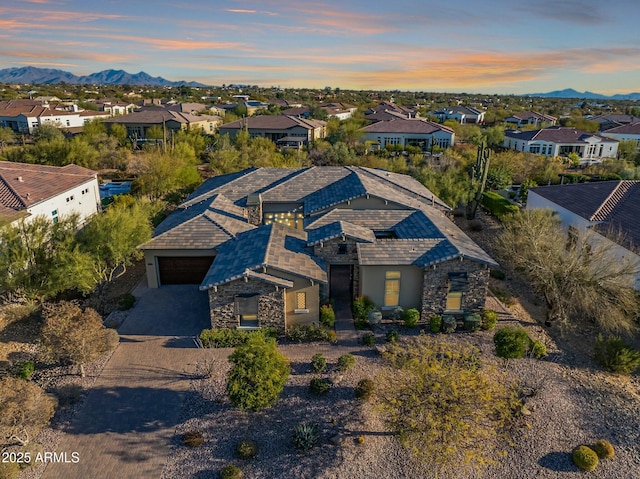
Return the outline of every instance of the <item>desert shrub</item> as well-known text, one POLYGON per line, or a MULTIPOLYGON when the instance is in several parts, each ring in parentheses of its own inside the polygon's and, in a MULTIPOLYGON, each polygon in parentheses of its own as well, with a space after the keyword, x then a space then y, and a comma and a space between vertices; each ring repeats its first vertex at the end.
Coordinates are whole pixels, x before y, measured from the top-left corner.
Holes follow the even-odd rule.
POLYGON ((376 309, 375 303, 367 296, 361 296, 355 299, 352 305, 352 310, 354 319, 359 320, 366 320, 370 311, 372 311, 376 309))
POLYGON ((392 310, 391 315, 391 319, 394 320, 402 320, 404 317, 405 311, 401 306, 397 306, 392 310))
POLYGON ((494 329, 497 324, 498 316, 496 312, 492 310, 484 310, 481 315, 482 319, 482 323, 481 326, 483 330, 489 331, 494 329))
POLYGON ((244 476, 240 468, 234 464, 229 464, 221 469, 220 474, 221 479, 240 479, 244 476))
POLYGON ((327 363, 326 359, 323 354, 319 353, 317 353, 312 357, 311 362, 312 367, 315 372, 319 373, 323 372, 326 368, 327 363))
POLYGON ((354 319, 354 326, 356 330, 361 330, 368 329, 370 328, 370 324, 367 319, 354 319))
POLYGON ((523 328, 515 327, 506 327, 498 330, 494 335, 493 340, 497 356, 505 359, 522 358, 526 353, 529 347, 530 341, 528 334, 523 328))
POLYGON ((498 218, 502 220, 508 215, 516 213, 519 211, 519 207, 513 204, 508 200, 497 193, 489 191, 485 191, 482 196, 481 203, 488 211, 498 218))
POLYGON ((134 295, 130 293, 127 293, 121 297, 118 303, 118 308, 121 310, 127 310, 131 309, 134 305, 136 301, 136 299, 134 295))
POLYGON ((530 342, 529 348, 529 352, 534 358, 539 359, 544 358, 547 354, 547 350, 546 346, 542 341, 534 340, 530 342))
POLYGON ((286 337, 289 341, 300 342, 299 343, 320 341, 335 342, 337 339, 335 332, 324 326, 316 326, 312 324, 295 325, 286 330, 286 337))
POLYGON ((455 331, 457 327, 457 322, 456 318, 452 315, 443 315, 442 320, 442 331, 445 333, 449 334, 455 332, 455 331))
POLYGON ((327 336, 328 337, 327 341, 332 344, 333 344, 337 343, 338 337, 337 339, 337 334, 335 330, 329 330, 327 336))
POLYGON ((31 378, 31 377, 35 371, 35 364, 31 361, 27 361, 18 365, 17 369, 17 373, 18 377, 26 380, 31 378))
POLYGON ((376 341, 376 339, 375 334, 371 332, 366 332, 368 333, 364 333, 361 337, 361 343, 366 346, 371 346, 375 345, 376 341))
POLYGON ((258 447, 256 442, 251 440, 242 440, 237 444, 235 449, 237 457, 243 459, 250 459, 256 456, 258 451, 258 447))
POLYGON ((410 308, 404 312, 404 322, 405 326, 411 328, 416 327, 420 318, 420 314, 418 310, 414 308, 410 308))
POLYGON ((20 465, 16 462, 0 462, 0 479, 16 479, 20 471, 20 465))
POLYGON ((504 280, 506 279, 506 275, 502 270, 496 269, 490 269, 490 273, 489 273, 492 278, 499 280, 504 280))
POLYGON ((303 451, 308 451, 316 445, 319 439, 318 425, 304 422, 299 424, 298 424, 294 430, 293 437, 293 442, 296 449, 303 451))
POLYGON ((477 331, 480 329, 482 322, 481 316, 475 312, 471 314, 465 314, 464 316, 463 323, 465 330, 470 331, 477 331))
POLYGON ((628 375, 634 372, 640 365, 640 351, 635 350, 634 348, 624 343, 620 337, 614 336, 603 337, 599 334, 595 344, 595 357, 596 361, 608 370, 615 373, 628 375))
POLYGON ((332 328, 335 323, 335 313, 331 305, 323 305, 320 309, 320 324, 328 328, 332 328))
POLYGON ((183 445, 193 448, 202 445, 204 442, 204 438, 203 434, 199 431, 188 431, 183 434, 181 438, 183 445))
POLYGON ((258 334, 249 338, 247 343, 239 346, 229 357, 232 366, 228 374, 227 387, 227 393, 232 404, 242 409, 258 410, 272 405, 278 398, 290 374, 290 367, 288 359, 277 350, 275 341, 266 339, 258 334))
POLYGON ((471 231, 475 231, 477 232, 482 231, 483 227, 482 221, 476 220, 475 219, 468 222, 468 225, 471 231))
POLYGON ((63 407, 72 405, 78 403, 82 397, 84 390, 82 386, 78 384, 65 384, 57 388, 54 393, 57 398, 59 406, 63 407))
MULTIPOLYGON (((42 445, 36 442, 30 441, 28 444, 20 448, 19 452, 30 456, 30 461, 26 462, 19 463, 19 467, 21 470, 29 468, 37 464, 35 460, 38 454, 41 454, 45 451, 42 445)), ((1 472, 0 474, 0 479, 2 478, 1 472)))
POLYGON ((442 325, 442 316, 440 315, 432 315, 429 320, 429 324, 430 330, 433 333, 437 333, 441 331, 442 325))
POLYGON ((598 465, 599 461, 598 456, 592 449, 587 446, 582 445, 574 449, 572 456, 574 464, 580 469, 586 471, 591 471, 595 470, 598 465))
POLYGON ((390 330, 386 333, 385 338, 387 342, 389 342, 394 343, 398 341, 399 335, 398 331, 396 330, 390 330))
POLYGON ((614 458, 615 454, 615 450, 612 444, 608 440, 601 439, 596 442, 592 447, 593 451, 595 451, 599 459, 610 459, 614 458))
POLYGON ((357 443, 361 445, 365 443, 365 439, 364 436, 358 436, 356 442, 357 440, 357 443))
POLYGON ((260 335, 264 337, 273 339, 277 338, 277 329, 270 327, 252 331, 228 328, 212 329, 206 329, 201 332, 200 337, 203 347, 208 348, 219 348, 236 347, 245 343, 254 335, 260 335))
POLYGON ((338 358, 337 363, 337 369, 342 372, 348 371, 350 369, 355 365, 355 357, 351 354, 347 353, 347 354, 342 355, 338 358))
POLYGON ((328 380, 321 378, 316 377, 311 379, 309 387, 310 392, 315 395, 324 395, 330 390, 331 386, 328 380))
POLYGON ((367 401, 372 395, 375 389, 375 384, 373 380, 369 379, 361 379, 357 384, 355 388, 355 394, 356 398, 367 401))

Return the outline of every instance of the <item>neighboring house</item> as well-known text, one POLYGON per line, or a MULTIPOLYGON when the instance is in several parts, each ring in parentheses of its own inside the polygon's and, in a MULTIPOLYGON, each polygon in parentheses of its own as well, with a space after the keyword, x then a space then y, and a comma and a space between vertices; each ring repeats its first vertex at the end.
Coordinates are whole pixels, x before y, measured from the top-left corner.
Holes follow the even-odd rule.
POLYGON ((331 103, 323 103, 318 106, 323 109, 327 112, 327 117, 335 117, 341 120, 345 120, 351 117, 357 110, 356 106, 344 103, 338 103, 335 102, 331 103))
POLYGON ((635 289, 640 290, 640 241, 640 181, 622 180, 547 186, 533 188, 528 191, 527 209, 549 209, 557 213, 564 227, 568 229, 584 230, 591 229, 597 240, 613 243, 618 258, 627 257, 632 258, 638 266, 635 283, 635 289))
POLYGON ((616 158, 619 141, 613 139, 579 130, 572 127, 563 127, 555 126, 537 130, 526 131, 506 130, 503 146, 509 149, 554 157, 559 156, 567 156, 572 153, 576 153, 579 157, 582 164, 589 164, 595 162, 599 162, 604 158, 616 158))
POLYGON ((635 142, 637 144, 637 148, 640 149, 640 118, 637 122, 619 126, 608 129, 606 131, 600 132, 602 136, 620 141, 630 140, 635 142))
POLYGON ((415 118, 413 119, 394 119, 390 121, 379 121, 361 129, 362 134, 361 141, 376 144, 381 148, 391 145, 397 145, 403 148, 407 146, 415 146, 420 147, 423 151, 427 151, 433 146, 437 146, 441 148, 447 148, 453 146, 455 139, 455 134, 453 130, 443 125, 426 120, 426 119, 415 118))
POLYGON ((476 108, 463 106, 451 106, 430 112, 430 114, 436 117, 440 122, 444 122, 447 120, 454 120, 461 124, 483 124, 485 112, 476 108))
POLYGON ((421 184, 411 177, 382 170, 359 167, 313 167, 299 169, 253 168, 209 179, 157 227, 152 239, 139 247, 144 251, 148 285, 153 288, 172 283, 197 283, 209 296, 212 327, 251 328, 273 325, 281 332, 292 325, 318 323, 320 304, 330 298, 367 295, 387 314, 397 307, 418 308, 424 320, 435 313, 461 314, 467 311, 479 311, 484 307, 490 267, 498 265, 444 214, 450 209, 421 184))
POLYGON ((280 112, 281 115, 290 116, 301 118, 305 119, 311 117, 311 107, 302 106, 300 107, 295 107, 289 108, 280 112))
POLYGON ((133 112, 137 107, 134 103, 122 102, 115 100, 96 100, 95 103, 98 107, 100 111, 106 112, 113 116, 124 115, 133 112))
POLYGON ((622 114, 604 114, 585 118, 588 120, 599 124, 599 130, 602 132, 612 128, 633 123, 637 123, 640 122, 640 118, 632 115, 622 114))
POLYGON ((119 124, 125 126, 127 130, 127 136, 130 138, 145 140, 147 136, 149 128, 154 127, 159 127, 167 130, 167 132, 183 130, 200 130, 203 134, 212 135, 216 132, 218 125, 222 123, 222 118, 217 116, 201 115, 193 115, 189 113, 183 113, 158 107, 152 107, 150 108, 144 108, 140 110, 126 115, 110 118, 104 121, 105 125, 119 124))
POLYGON ((75 129, 83 127, 87 122, 96 119, 103 119, 110 115, 105 112, 99 112, 79 109, 76 105, 60 105, 38 104, 34 102, 7 101, 5 102, 0 102, 0 127, 11 128, 15 133, 24 134, 32 134, 39 126, 46 125, 53 125, 61 129, 75 129))
POLYGON ((307 145, 317 140, 324 138, 326 134, 326 122, 320 120, 306 119, 283 115, 263 115, 248 117, 219 126, 219 134, 227 134, 233 139, 239 131, 247 129, 251 137, 263 137, 268 138, 275 142, 285 146, 292 146, 289 144, 303 145, 307 145))
POLYGON ((270 101, 270 104, 274 105, 281 108, 285 108, 289 109, 294 108, 299 108, 303 106, 302 102, 297 101, 293 101, 282 99, 275 99, 270 101))
POLYGON ((553 126, 556 124, 557 118, 552 116, 531 111, 527 111, 525 112, 517 113, 510 116, 505 119, 504 122, 515 125, 516 127, 520 127, 532 125, 538 128, 553 126))
POLYGON ((394 119, 406 119, 419 117, 419 114, 416 109, 399 106, 392 102, 385 101, 380 103, 376 106, 366 110, 364 114, 364 119, 371 121, 388 121, 394 119))
POLYGON ((78 214, 82 225, 85 221, 100 210, 100 194, 96 172, 76 165, 69 165, 61 167, 0 161, 0 219, 6 221, 13 221, 20 218, 31 219, 39 215, 45 216, 55 223, 61 218, 73 214, 78 214))

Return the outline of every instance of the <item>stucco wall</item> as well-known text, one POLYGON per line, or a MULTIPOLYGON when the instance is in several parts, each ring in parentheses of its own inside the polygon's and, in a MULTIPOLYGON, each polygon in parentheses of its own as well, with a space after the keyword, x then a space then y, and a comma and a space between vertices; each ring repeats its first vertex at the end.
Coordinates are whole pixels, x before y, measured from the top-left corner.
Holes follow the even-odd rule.
POLYGON ((420 308, 422 294, 423 276, 423 270, 415 266, 360 266, 360 294, 370 297, 377 306, 381 308, 384 304, 385 288, 385 275, 387 271, 400 271, 400 290, 399 305, 405 309, 414 308, 420 308))
POLYGON ((95 178, 61 193, 55 197, 43 201, 33 205, 27 209, 32 218, 41 214, 51 221, 53 217, 52 212, 56 211, 59 219, 75 213, 79 214, 80 218, 80 224, 84 224, 90 217, 99 211, 100 205, 100 198, 98 181, 95 178))

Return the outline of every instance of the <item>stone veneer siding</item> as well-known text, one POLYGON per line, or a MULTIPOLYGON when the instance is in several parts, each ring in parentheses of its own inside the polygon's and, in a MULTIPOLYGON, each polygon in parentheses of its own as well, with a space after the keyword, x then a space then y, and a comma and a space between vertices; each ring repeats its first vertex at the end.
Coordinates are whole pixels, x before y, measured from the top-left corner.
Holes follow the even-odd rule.
MULTIPOLYGON (((313 256, 324 259, 328 265, 328 270, 327 272, 330 278, 330 272, 331 264, 344 265, 353 265, 353 281, 352 290, 354 299, 359 295, 360 287, 360 273, 358 265, 357 244, 355 240, 348 238, 343 239, 341 238, 334 238, 314 246, 313 256), (338 254, 340 244, 347 244, 347 254, 338 254)), ((321 295, 324 301, 328 298, 329 294, 328 286, 321 288, 321 295)))
POLYGON ((488 267, 480 263, 465 259, 461 260, 456 259, 437 264, 435 270, 431 267, 425 268, 424 273, 421 315, 423 320, 427 320, 432 314, 442 314, 445 310, 448 291, 448 273, 466 272, 468 277, 469 291, 462 293, 462 310, 466 312, 479 312, 484 309, 488 287, 489 273, 488 267))
POLYGON ((285 289, 271 284, 251 279, 246 282, 243 278, 218 286, 216 292, 214 288, 209 289, 209 297, 211 324, 213 328, 239 328, 239 320, 235 313, 235 297, 240 294, 258 294, 258 319, 260 327, 275 327, 280 335, 285 333, 285 289))

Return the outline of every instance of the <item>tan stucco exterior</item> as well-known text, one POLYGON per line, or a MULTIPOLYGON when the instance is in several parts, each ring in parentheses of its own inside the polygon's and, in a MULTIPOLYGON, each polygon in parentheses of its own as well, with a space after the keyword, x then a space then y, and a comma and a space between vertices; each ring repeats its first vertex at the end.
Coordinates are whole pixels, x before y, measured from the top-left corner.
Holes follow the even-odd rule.
POLYGON ((385 295, 385 276, 387 271, 396 271, 400 272, 400 291, 399 306, 405 309, 414 308, 420 309, 422 300, 423 272, 421 268, 414 266, 390 266, 360 266, 360 294, 369 297, 379 307, 383 307, 385 295))

